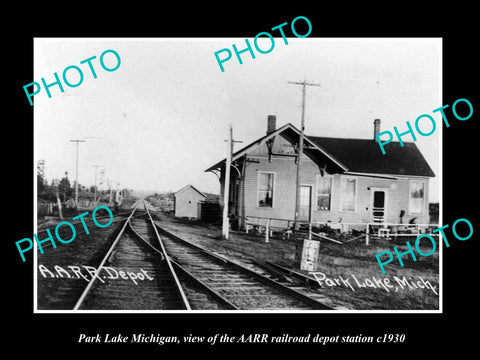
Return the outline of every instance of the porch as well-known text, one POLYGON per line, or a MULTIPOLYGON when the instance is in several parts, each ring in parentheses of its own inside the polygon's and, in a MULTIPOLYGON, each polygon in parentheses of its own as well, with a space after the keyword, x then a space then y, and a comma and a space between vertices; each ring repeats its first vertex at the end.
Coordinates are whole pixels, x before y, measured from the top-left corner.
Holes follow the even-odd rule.
MULTIPOLYGON (((429 234, 432 236, 438 236, 438 233, 433 233, 433 230, 439 227, 439 224, 419 224, 389 223, 376 221, 367 223, 325 222, 317 222, 299 221, 297 237, 304 239, 315 240, 325 240, 340 244, 348 243, 354 241, 365 240, 365 244, 369 246, 370 240, 383 239, 389 240, 398 237, 417 237, 422 234, 429 234)), ((253 234, 263 238, 268 242, 272 238, 280 239, 284 240, 293 238, 295 221, 290 219, 271 218, 252 216, 242 217, 244 225, 243 229, 246 234, 253 234)))

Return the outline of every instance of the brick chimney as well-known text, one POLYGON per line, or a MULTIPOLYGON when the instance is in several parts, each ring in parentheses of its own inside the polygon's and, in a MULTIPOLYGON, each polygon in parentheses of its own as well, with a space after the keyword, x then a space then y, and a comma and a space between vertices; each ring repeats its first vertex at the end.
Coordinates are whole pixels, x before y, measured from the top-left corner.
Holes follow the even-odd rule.
POLYGON ((267 132, 265 133, 269 134, 275 131, 276 129, 276 115, 268 115, 267 126, 267 132))
POLYGON ((379 119, 375 119, 374 122, 374 140, 377 141, 376 136, 376 135, 380 133, 380 128, 381 120, 379 119))

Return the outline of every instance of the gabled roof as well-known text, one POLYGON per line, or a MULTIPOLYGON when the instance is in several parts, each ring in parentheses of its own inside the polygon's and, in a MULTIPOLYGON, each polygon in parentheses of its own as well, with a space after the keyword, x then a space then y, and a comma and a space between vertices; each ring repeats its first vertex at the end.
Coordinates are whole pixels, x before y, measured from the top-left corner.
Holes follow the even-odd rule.
MULTIPOLYGON (((305 135, 304 139, 306 147, 304 151, 306 155, 313 159, 323 157, 338 171, 348 173, 372 174, 402 176, 434 177, 435 175, 423 156, 415 144, 406 142, 402 148, 399 142, 389 142, 386 154, 382 154, 378 144, 374 139, 361 139, 318 137, 305 135)), ((293 124, 288 123, 275 131, 256 140, 233 154, 232 161, 240 158, 251 150, 263 144, 268 140, 280 134, 290 141, 297 142, 296 138, 301 133, 293 124)), ((207 172, 224 167, 226 158, 205 170, 207 172)))
POLYGON ((188 184, 190 185, 187 185, 182 188, 173 194, 176 195, 178 193, 183 191, 190 187, 197 192, 202 196, 206 198, 208 196, 202 192, 194 187, 195 186, 188 184))
POLYGON ((372 139, 335 138, 306 136, 312 141, 348 167, 348 172, 412 176, 435 177, 434 173, 417 147, 415 143, 411 142, 405 142, 402 148, 399 142, 392 142, 387 145, 385 156, 381 152, 378 143, 372 139))
MULTIPOLYGON (((263 144, 270 139, 278 135, 281 135, 288 139, 292 142, 292 138, 300 135, 300 131, 290 123, 288 123, 283 126, 272 132, 256 140, 239 150, 234 153, 232 157, 232 162, 240 158, 251 150, 263 144)), ((305 144, 311 146, 314 150, 318 151, 328 158, 331 162, 344 171, 348 169, 341 162, 335 159, 321 148, 311 141, 306 137, 304 139, 305 144)), ((206 172, 211 171, 225 166, 226 159, 223 159, 209 168, 204 171, 206 172)))

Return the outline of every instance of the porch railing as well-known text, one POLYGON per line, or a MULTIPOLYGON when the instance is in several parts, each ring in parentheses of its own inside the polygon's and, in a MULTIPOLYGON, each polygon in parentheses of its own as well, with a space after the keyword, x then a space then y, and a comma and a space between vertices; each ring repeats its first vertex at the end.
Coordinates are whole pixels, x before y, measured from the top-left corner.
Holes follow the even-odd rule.
MULTIPOLYGON (((377 222, 362 223, 326 222, 310 222, 300 221, 299 226, 310 240, 318 238, 340 244, 356 241, 365 237, 365 244, 369 245, 371 238, 384 238, 388 239, 399 236, 406 237, 412 236, 417 237, 422 234, 429 234, 436 237, 439 233, 433 233, 433 229, 438 228, 439 224, 413 224, 377 222), (344 241, 333 238, 323 231, 317 229, 326 227, 341 234, 348 233, 355 229, 362 234, 344 241)), ((250 216, 244 218, 244 227, 247 234, 253 230, 256 234, 265 236, 265 242, 269 242, 274 232, 281 233, 283 239, 288 239, 292 236, 294 228, 294 220, 275 218, 270 218, 250 216)))

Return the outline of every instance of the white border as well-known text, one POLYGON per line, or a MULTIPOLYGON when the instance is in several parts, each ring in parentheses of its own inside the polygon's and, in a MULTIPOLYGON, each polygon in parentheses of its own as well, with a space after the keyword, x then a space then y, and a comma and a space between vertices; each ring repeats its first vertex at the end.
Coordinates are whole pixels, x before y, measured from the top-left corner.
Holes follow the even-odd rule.
MULTIPOLYGON (((443 242, 439 243, 439 285, 438 289, 439 295, 439 309, 433 310, 188 310, 76 310, 38 310, 37 295, 37 278, 38 272, 37 270, 38 250, 34 251, 33 258, 34 269, 33 290, 33 313, 54 313, 77 314, 88 313, 101 314, 105 313, 136 314, 222 314, 238 314, 239 316, 246 313, 257 314, 354 314, 362 313, 363 314, 375 313, 384 314, 406 313, 411 314, 425 313, 430 314, 439 314, 443 313, 443 242)), ((223 40, 226 42, 236 38, 101 38, 69 38, 69 41, 84 41, 93 39, 96 41, 146 41, 150 42, 155 41, 212 41, 223 40)), ((443 126, 439 126, 439 175, 439 219, 439 227, 443 226, 443 126)), ((37 138, 35 115, 35 105, 34 108, 34 162, 33 166, 34 188, 34 226, 33 226, 36 235, 37 231, 37 182, 36 178, 37 172, 37 151, 35 146, 37 138)), ((440 106, 444 104, 443 100, 443 37, 423 37, 414 39, 423 39, 440 40, 440 63, 439 78, 440 82, 439 93, 440 106)), ((339 38, 308 38, 308 41, 370 40, 385 40, 385 38, 368 37, 356 38, 341 37, 339 38)), ((43 41, 56 40, 59 38, 33 38, 35 47, 35 39, 40 39, 43 41)), ((393 37, 387 39, 411 41, 413 38, 397 38, 393 37)), ((300 40, 295 38, 287 38, 293 41, 300 40)), ((34 70, 34 78, 38 78, 37 77, 34 70)))

